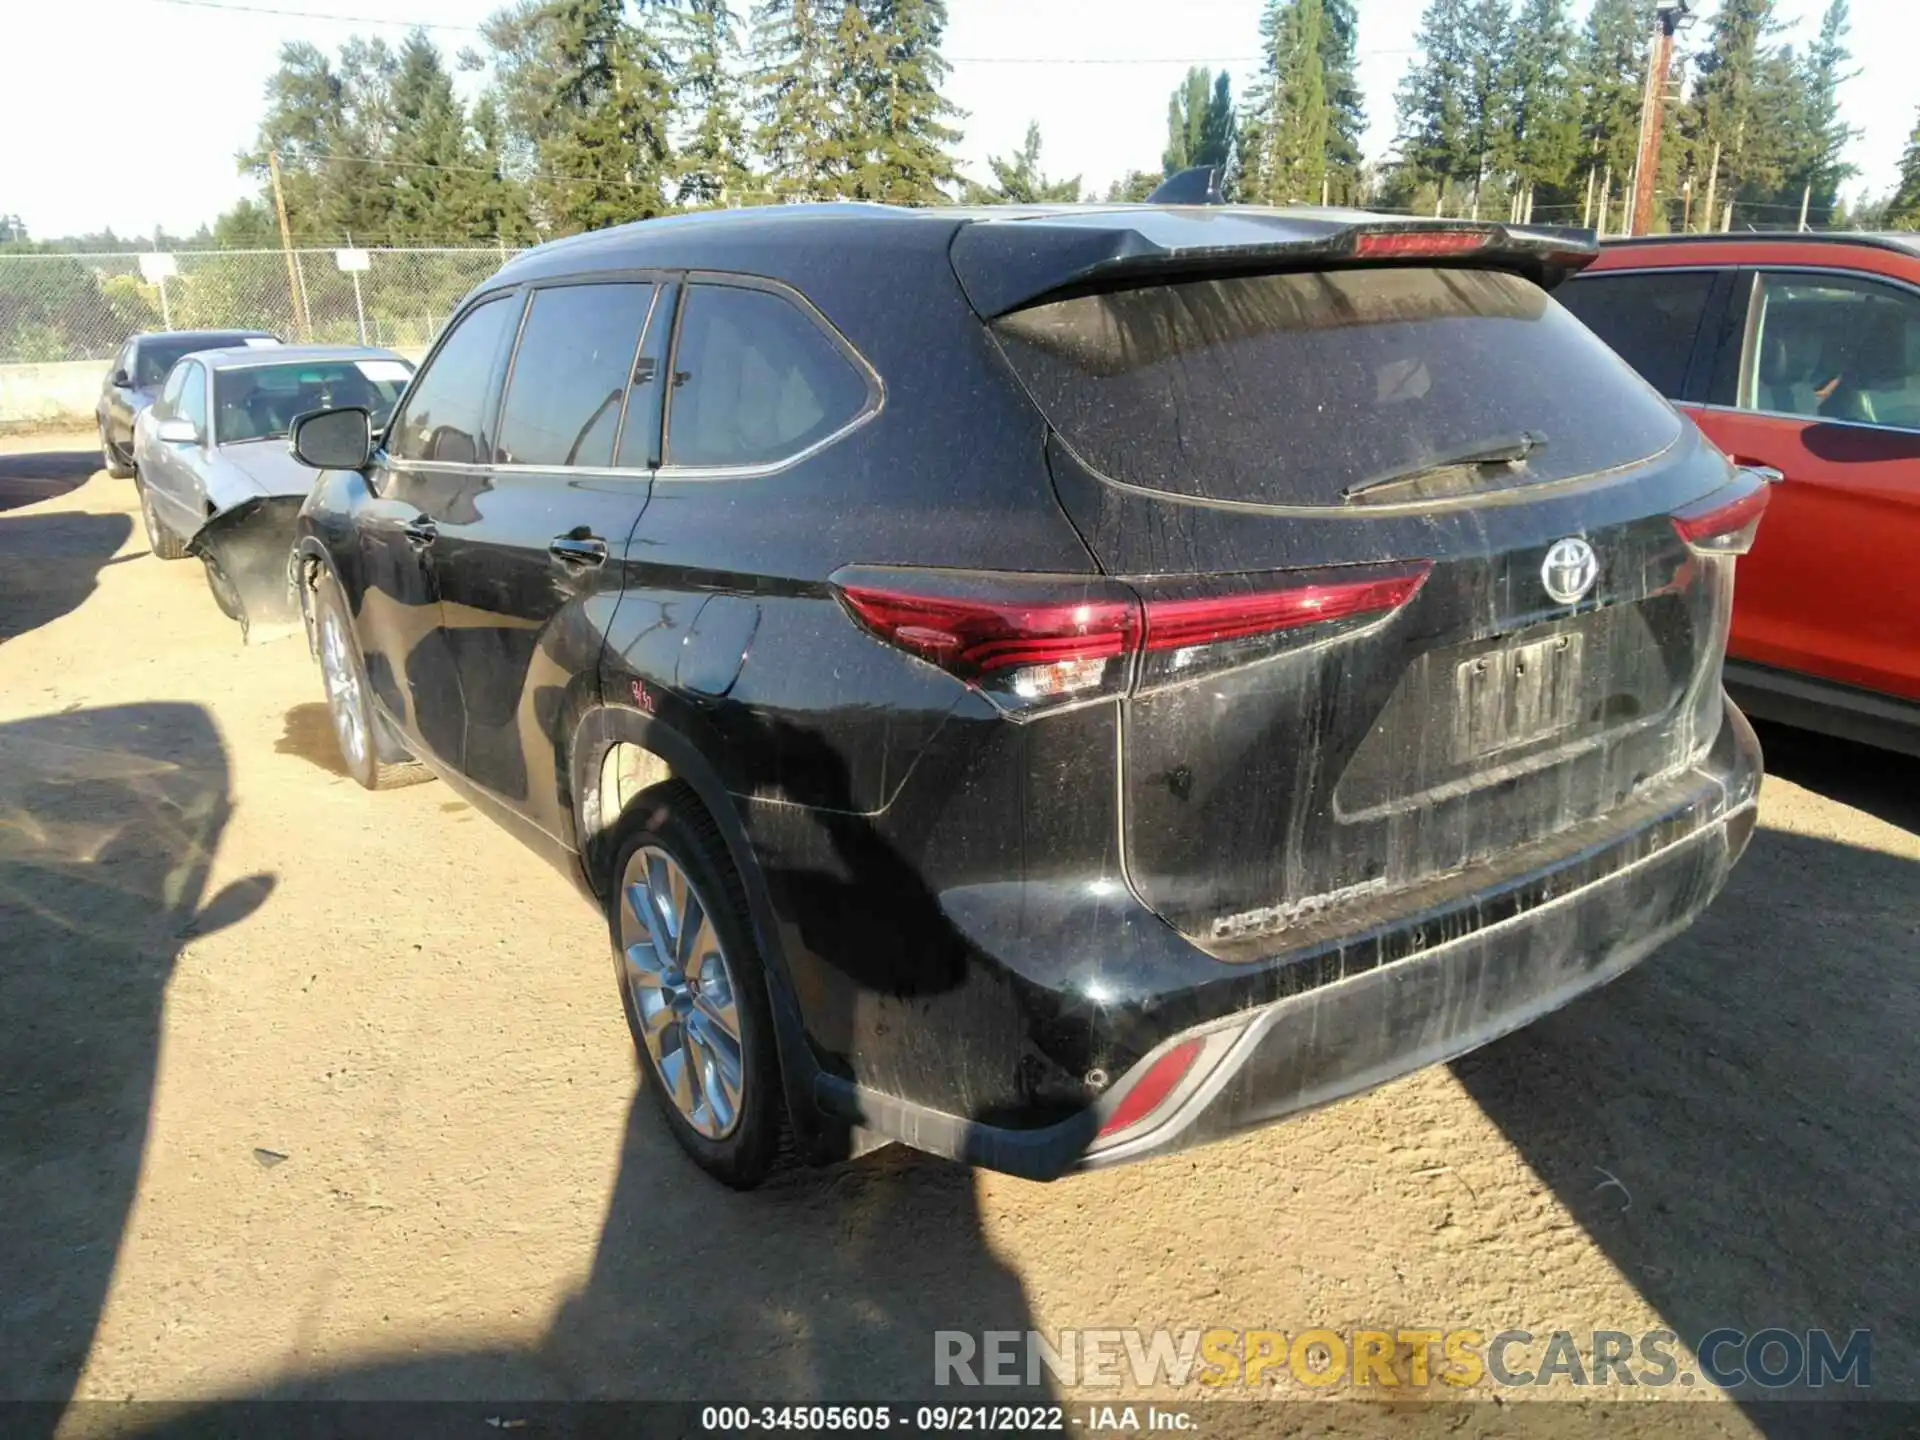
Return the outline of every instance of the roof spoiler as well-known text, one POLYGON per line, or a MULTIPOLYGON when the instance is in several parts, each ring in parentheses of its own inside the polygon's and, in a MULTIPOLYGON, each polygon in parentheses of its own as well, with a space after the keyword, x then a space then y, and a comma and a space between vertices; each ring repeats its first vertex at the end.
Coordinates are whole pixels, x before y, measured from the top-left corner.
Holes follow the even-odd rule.
POLYGON ((1420 264, 1510 271, 1549 290, 1596 259, 1598 247, 1591 232, 1554 227, 1377 215, 1358 211, 1284 210, 1223 205, 1201 209, 1099 209, 980 221, 964 225, 953 239, 950 260, 975 311, 987 318, 1072 295, 1142 284, 1312 268, 1346 268, 1376 264, 1420 264))
POLYGON ((1146 197, 1146 204, 1219 205, 1226 203, 1223 192, 1221 167, 1208 165, 1184 169, 1167 178, 1146 197))

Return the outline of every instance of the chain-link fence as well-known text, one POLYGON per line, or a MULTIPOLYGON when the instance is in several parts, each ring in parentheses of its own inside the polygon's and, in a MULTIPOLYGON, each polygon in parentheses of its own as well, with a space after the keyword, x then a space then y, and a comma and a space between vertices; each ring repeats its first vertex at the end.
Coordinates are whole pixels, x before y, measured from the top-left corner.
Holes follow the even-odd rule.
POLYGON ((460 298, 499 268, 512 252, 495 247, 425 249, 181 251, 170 255, 114 254, 0 254, 0 364, 105 361, 135 332, 173 329, 244 328, 270 331, 290 342, 361 343, 408 349, 426 346, 460 298), (365 264, 365 269, 341 269, 341 261, 365 264))

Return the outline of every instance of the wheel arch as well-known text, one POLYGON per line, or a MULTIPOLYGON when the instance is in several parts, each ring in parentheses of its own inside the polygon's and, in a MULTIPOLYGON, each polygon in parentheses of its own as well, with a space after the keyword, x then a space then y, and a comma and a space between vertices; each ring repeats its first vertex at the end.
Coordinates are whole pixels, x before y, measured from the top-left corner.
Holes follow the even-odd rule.
POLYGON ((591 893, 604 904, 612 884, 611 870, 624 819, 641 797, 667 783, 685 784, 713 819, 746 894, 754 939, 764 963, 789 1116, 801 1150, 816 1161, 839 1158, 848 1152, 844 1123, 822 1115, 814 1101, 814 1084, 820 1069, 807 1034, 775 913, 755 852, 720 775, 695 742, 669 724, 630 706, 603 704, 587 711, 573 730, 568 757, 581 875, 591 893))

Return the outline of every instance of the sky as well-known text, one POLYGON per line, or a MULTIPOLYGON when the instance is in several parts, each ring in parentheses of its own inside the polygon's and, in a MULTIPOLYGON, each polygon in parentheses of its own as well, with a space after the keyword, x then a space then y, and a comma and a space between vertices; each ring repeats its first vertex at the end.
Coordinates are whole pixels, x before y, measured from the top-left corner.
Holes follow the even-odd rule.
MULTIPOLYGON (((190 232, 254 188, 235 168, 234 157, 253 137, 278 49, 288 39, 308 39, 331 50, 354 32, 403 37, 409 23, 426 23, 449 56, 478 39, 472 27, 496 7, 495 0, 226 0, 268 10, 307 12, 297 17, 148 0, 3 0, 7 39, 0 60, 0 214, 18 213, 32 234, 190 232)), ((949 0, 950 97, 964 110, 961 168, 984 180, 986 156, 1015 150, 1030 119, 1041 127, 1043 168, 1053 177, 1076 176, 1095 194, 1130 169, 1156 169, 1164 141, 1167 98, 1192 63, 1231 70, 1237 97, 1256 66, 1258 0, 949 0)), ((1910 0, 1854 0, 1851 45, 1859 73, 1842 91, 1843 112, 1860 131, 1848 156, 1862 171, 1847 193, 1888 192, 1920 99, 1913 63, 1920 25, 1910 0)), ((1394 89, 1409 62, 1423 0, 1358 0, 1360 65, 1369 114, 1368 155, 1377 160, 1392 147, 1394 89)), ((1778 0, 1788 40, 1810 39, 1825 0, 1778 0)))

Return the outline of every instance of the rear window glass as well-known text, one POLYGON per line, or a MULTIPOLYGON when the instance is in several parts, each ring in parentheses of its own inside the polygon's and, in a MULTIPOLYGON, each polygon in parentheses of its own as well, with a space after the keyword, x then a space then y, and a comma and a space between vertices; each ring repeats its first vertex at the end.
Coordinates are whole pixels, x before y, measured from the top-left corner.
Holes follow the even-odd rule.
POLYGON ((1581 277, 1560 291, 1561 302, 1655 387, 1669 398, 1680 399, 1698 332, 1715 276, 1706 271, 1672 271, 1581 277))
POLYGON ((355 406, 368 408, 375 431, 384 427, 410 376, 412 367, 400 359, 373 358, 343 361, 311 361, 217 372, 215 377, 216 435, 220 444, 285 437, 294 417, 319 410, 355 406))
POLYGON ((1657 454, 1679 435, 1679 417, 1591 333, 1537 287, 1518 276, 1486 271, 1394 268, 1227 278, 1082 296, 1014 313, 993 323, 1002 347, 1051 424, 1085 461, 1114 480, 1197 498, 1297 506, 1341 505, 1343 491, 1530 437, 1518 483, 1538 483, 1610 469, 1657 454))
POLYGON ((160 385, 171 368, 184 356, 198 351, 233 347, 245 343, 249 332, 211 333, 148 339, 138 342, 134 378, 137 387, 148 388, 160 385))

